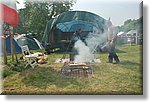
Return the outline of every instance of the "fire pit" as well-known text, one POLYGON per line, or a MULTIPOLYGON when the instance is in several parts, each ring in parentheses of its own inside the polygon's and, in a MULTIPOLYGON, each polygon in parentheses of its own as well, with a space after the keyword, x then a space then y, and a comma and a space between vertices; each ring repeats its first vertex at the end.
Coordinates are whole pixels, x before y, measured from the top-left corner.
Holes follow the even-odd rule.
POLYGON ((91 66, 89 65, 91 64, 81 63, 68 62, 64 63, 64 66, 62 67, 61 72, 64 77, 71 78, 78 77, 91 78, 93 75, 93 70, 91 66))

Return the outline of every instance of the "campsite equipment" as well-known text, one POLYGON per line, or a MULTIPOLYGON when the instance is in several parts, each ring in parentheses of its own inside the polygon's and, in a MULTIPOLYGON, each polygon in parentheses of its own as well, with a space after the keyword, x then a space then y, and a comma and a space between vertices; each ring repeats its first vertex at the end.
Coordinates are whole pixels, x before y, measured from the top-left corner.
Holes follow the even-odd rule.
POLYGON ((66 49, 69 43, 74 32, 80 29, 82 30, 81 36, 81 40, 83 40, 83 42, 90 32, 98 31, 102 34, 107 31, 107 26, 106 24, 107 20, 93 13, 84 11, 67 11, 69 12, 65 12, 52 19, 49 21, 48 22, 46 26, 45 32, 43 37, 42 42, 45 47, 47 52, 55 48, 59 48, 63 51, 66 51, 66 49))
POLYGON ((28 64, 29 65, 33 68, 35 68, 35 66, 39 65, 37 64, 42 64, 46 63, 46 62, 48 59, 47 55, 44 54, 40 52, 32 53, 34 54, 30 53, 29 49, 27 45, 21 47, 22 49, 23 58, 27 61, 27 63, 26 68, 28 64))
POLYGON ((38 64, 36 60, 36 57, 38 56, 34 56, 31 54, 27 45, 21 47, 23 56, 24 58, 27 62, 26 68, 29 64, 33 69, 37 64, 38 64))
POLYGON ((136 30, 130 30, 127 34, 127 38, 128 38, 127 42, 131 44, 137 44, 142 45, 143 41, 143 34, 138 33, 138 31, 136 30))
MULTIPOLYGON (((6 39, 6 53, 9 54, 11 53, 11 43, 10 36, 7 36, 6 39)), ((14 44, 15 53, 21 53, 21 51, 22 53, 21 48, 14 38, 12 39, 14 44)), ((1 35, 0 39, 4 39, 3 38, 1 35)), ((3 49, 2 52, 0 55, 3 55, 3 49)), ((3 41, 1 45, 2 45, 2 49, 3 47, 3 41)))
POLYGON ((15 39, 20 46, 24 46, 27 45, 30 51, 31 50, 38 50, 42 49, 42 46, 38 40, 34 38, 22 35, 19 36, 15 38, 15 39))
POLYGON ((64 65, 61 70, 61 73, 64 77, 69 78, 81 77, 85 78, 89 78, 93 77, 94 70, 93 69, 91 65, 89 64, 83 63, 79 63, 67 62, 65 63, 64 64, 64 65))

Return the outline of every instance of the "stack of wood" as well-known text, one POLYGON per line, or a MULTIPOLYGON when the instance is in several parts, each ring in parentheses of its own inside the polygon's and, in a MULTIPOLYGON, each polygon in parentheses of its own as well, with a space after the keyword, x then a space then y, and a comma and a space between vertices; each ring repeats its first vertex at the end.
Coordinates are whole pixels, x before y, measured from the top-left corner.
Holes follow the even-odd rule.
POLYGON ((29 54, 25 52, 24 51, 25 55, 25 56, 22 56, 21 55, 20 60, 24 59, 25 61, 25 57, 28 57, 26 56, 30 57, 35 57, 37 63, 40 64, 45 64, 47 62, 48 58, 48 56, 47 55, 40 52, 36 52, 36 53, 29 54))
POLYGON ((37 59, 38 64, 45 64, 47 62, 48 58, 49 57, 45 54, 41 53, 42 54, 38 54, 37 59))

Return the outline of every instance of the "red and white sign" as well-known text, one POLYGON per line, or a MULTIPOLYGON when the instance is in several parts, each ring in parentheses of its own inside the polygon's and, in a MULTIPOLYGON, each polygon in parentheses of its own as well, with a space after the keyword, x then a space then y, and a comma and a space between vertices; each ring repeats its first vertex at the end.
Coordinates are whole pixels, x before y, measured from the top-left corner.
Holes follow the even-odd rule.
POLYGON ((16 9, 16 0, 0 0, 0 21, 3 21, 13 26, 14 27, 16 27, 18 24, 18 13, 16 9))

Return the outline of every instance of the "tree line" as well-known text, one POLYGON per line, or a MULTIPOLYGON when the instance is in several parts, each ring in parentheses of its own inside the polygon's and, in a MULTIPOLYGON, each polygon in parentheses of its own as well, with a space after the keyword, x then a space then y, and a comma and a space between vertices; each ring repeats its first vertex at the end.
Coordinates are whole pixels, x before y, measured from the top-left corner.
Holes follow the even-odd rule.
POLYGON ((43 2, 38 3, 40 2, 29 1, 31 2, 25 2, 25 8, 21 9, 18 10, 19 16, 19 23, 15 30, 15 32, 20 33, 18 34, 23 34, 30 33, 39 40, 41 40, 44 33, 45 28, 48 21, 51 19, 64 12, 71 10, 71 8, 76 1, 75 0, 71 0, 63 1, 65 0, 60 0, 56 2, 53 1, 43 2))
POLYGON ((116 28, 118 31, 118 32, 122 31, 127 33, 128 32, 131 30, 137 30, 138 33, 141 34, 143 33, 143 17, 139 17, 141 18, 134 20, 136 19, 131 20, 131 19, 126 20, 122 26, 116 26, 116 28))
MULTIPOLYGON (((51 19, 64 12, 69 11, 70 11, 72 6, 76 3, 76 0, 57 0, 57 2, 52 1, 40 2, 41 3, 32 1, 28 2, 25 2, 25 8, 21 9, 18 10, 19 16, 19 23, 15 30, 15 32, 16 32, 20 34, 24 34, 31 33, 32 35, 33 36, 39 40, 41 40, 43 36, 47 22, 51 19)), ((127 32, 134 29, 138 31, 138 33, 143 33, 143 17, 138 18, 140 19, 134 20, 129 19, 124 22, 124 25, 120 26, 116 26, 117 31, 120 32, 120 31, 127 32)))

